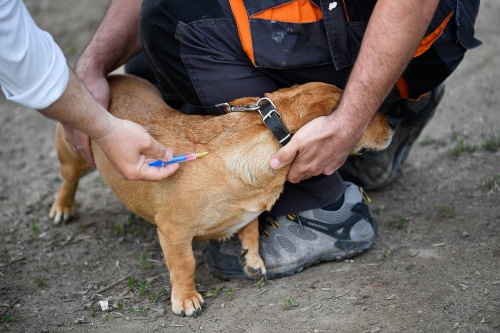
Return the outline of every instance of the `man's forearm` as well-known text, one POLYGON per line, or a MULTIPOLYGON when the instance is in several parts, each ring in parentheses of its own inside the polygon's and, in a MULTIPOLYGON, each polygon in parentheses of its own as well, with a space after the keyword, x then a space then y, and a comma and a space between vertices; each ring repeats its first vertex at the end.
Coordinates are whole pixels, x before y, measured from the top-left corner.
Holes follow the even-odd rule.
POLYGON ((139 30, 139 16, 142 0, 112 0, 106 14, 92 39, 78 60, 75 69, 79 76, 88 72, 99 73, 99 75, 106 75, 126 62, 135 55, 142 49, 140 41, 139 30))
POLYGON ((63 124, 68 125, 85 133, 94 140, 106 135, 111 130, 114 117, 105 110, 92 96, 86 89, 84 85, 77 78, 73 71, 69 70, 69 79, 66 89, 61 97, 55 102, 48 107, 39 111, 46 116, 59 121, 63 124))
POLYGON ((360 126, 357 130, 363 131, 366 126, 402 74, 418 47, 438 4, 439 0, 429 0, 421 1, 411 0, 407 1, 379 0, 376 5, 366 31, 359 54, 344 92, 338 111, 348 118, 350 123, 356 123, 360 126))

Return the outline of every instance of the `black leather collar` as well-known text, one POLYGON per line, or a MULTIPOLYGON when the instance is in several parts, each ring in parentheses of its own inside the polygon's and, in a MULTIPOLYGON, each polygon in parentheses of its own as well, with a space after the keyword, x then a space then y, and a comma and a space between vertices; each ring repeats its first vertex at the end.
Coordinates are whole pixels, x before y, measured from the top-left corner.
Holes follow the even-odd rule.
POLYGON ((242 106, 231 106, 227 103, 222 103, 215 106, 221 109, 226 113, 234 112, 253 111, 258 111, 262 118, 264 124, 268 127, 279 142, 283 146, 287 144, 291 140, 291 135, 284 125, 281 120, 281 116, 277 110, 275 106, 269 98, 264 97, 259 100, 256 105, 242 106))

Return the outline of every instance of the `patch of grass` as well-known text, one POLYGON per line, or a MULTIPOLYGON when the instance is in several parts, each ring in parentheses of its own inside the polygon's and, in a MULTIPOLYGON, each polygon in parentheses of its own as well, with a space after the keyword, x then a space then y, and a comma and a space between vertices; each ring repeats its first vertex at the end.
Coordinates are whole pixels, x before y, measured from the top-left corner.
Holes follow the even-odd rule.
POLYGON ((146 316, 148 313, 149 309, 146 307, 142 307, 144 308, 139 309, 139 314, 143 316, 146 316))
POLYGON ((421 146, 438 145, 444 145, 445 143, 445 141, 437 139, 434 139, 428 136, 425 136, 420 143, 421 146))
POLYGON ((224 298, 228 299, 232 299, 234 295, 234 288, 230 287, 232 288, 227 289, 229 290, 224 291, 223 296, 224 294, 224 298))
POLYGON ((125 304, 120 300, 118 300, 115 305, 117 306, 115 307, 119 310, 123 310, 125 306, 125 304))
POLYGON ((134 213, 130 212, 127 218, 127 223, 128 225, 132 225, 137 217, 134 213))
POLYGON ((261 289, 265 284, 265 277, 262 277, 258 280, 257 280, 255 284, 257 288, 261 289))
POLYGON ((391 252, 391 249, 389 247, 385 247, 385 245, 382 250, 382 257, 387 258, 388 258, 391 252))
POLYGON ((149 269, 153 267, 154 266, 152 262, 148 261, 149 254, 145 251, 144 251, 142 252, 141 253, 141 268, 144 269, 149 269))
POLYGON ((433 144, 434 141, 436 141, 428 136, 425 136, 422 140, 420 144, 421 146, 425 146, 433 144))
POLYGON ((124 234, 129 234, 135 237, 140 236, 146 234, 150 229, 151 231, 151 225, 138 216, 133 213, 130 213, 126 221, 123 226, 124 231, 123 229, 124 234))
POLYGON ((123 236, 125 234, 125 230, 123 226, 121 225, 116 225, 118 226, 113 226, 114 236, 117 238, 123 236))
POLYGON ((8 264, 14 264, 18 262, 18 260, 13 259, 11 255, 9 250, 8 250, 5 245, 2 251, 3 253, 3 254, 8 264))
POLYGON ((2 252, 4 257, 7 262, 7 264, 11 265, 17 263, 18 261, 13 258, 6 246, 4 246, 2 252))
POLYGON ((218 296, 220 289, 218 286, 216 286, 209 288, 209 289, 205 294, 205 298, 210 298, 214 299, 218 296))
POLYGON ((5 247, 7 246, 4 246, 3 251, 2 250, 4 257, 8 260, 6 261, 10 262, 12 258, 10 254, 10 251, 5 247))
POLYGON ((451 151, 452 155, 456 158, 458 158, 460 154, 466 152, 473 153, 476 151, 476 147, 474 145, 467 143, 464 142, 464 140, 459 140, 455 146, 451 151))
POLYGON ((32 234, 34 237, 38 237, 39 233, 40 233, 40 229, 36 222, 37 221, 33 218, 32 217, 31 224, 31 230, 32 234))
POLYGON ((166 292, 164 289, 162 289, 157 293, 155 293, 151 291, 149 294, 149 299, 154 302, 157 303, 166 292))
POLYGON ((108 320, 110 317, 111 319, 112 313, 108 312, 108 313, 103 314, 103 318, 104 320, 108 320))
POLYGON ((43 288, 47 286, 47 278, 42 276, 38 276, 35 278, 35 282, 36 284, 39 288, 43 288))
POLYGON ((15 316, 14 318, 13 314, 15 311, 15 309, 13 307, 9 306, 3 313, 0 319, 1 322, 12 322, 16 321, 15 316))
POLYGON ((89 311, 90 309, 90 315, 91 317, 95 317, 96 315, 96 311, 94 306, 90 306, 89 311))
POLYGON ((488 151, 495 152, 499 149, 500 149, 500 138, 490 138, 492 139, 488 139, 483 145, 483 148, 488 151))
POLYGON ((149 290, 150 284, 150 282, 148 281, 143 281, 145 282, 138 281, 137 284, 139 288, 139 296, 142 297, 146 295, 148 290, 149 290))
MULTIPOLYGON (((150 300, 155 301, 153 302, 158 302, 161 297, 166 293, 162 288, 158 293, 154 293, 151 289, 150 281, 140 281, 130 276, 127 280, 127 286, 130 292, 134 293, 134 298, 139 298, 143 297, 148 296, 150 300)), ((116 307, 120 310, 124 309, 125 305, 120 301, 116 302, 116 307)), ((132 308, 129 308, 129 312, 130 310, 132 308)))
POLYGON ((111 220, 106 220, 105 223, 107 228, 111 229, 114 237, 117 238, 124 236, 125 232, 125 229, 123 225, 119 224, 120 225, 115 225, 115 221, 111 220))
POLYGON ((289 299, 283 300, 280 302, 283 310, 290 310, 292 309, 300 306, 300 304, 295 298, 291 298, 289 299))
POLYGON ((400 215, 400 217, 391 222, 391 224, 394 228, 398 229, 402 229, 406 227, 410 219, 410 218, 403 215, 400 215))
POLYGON ((444 218, 451 218, 455 216, 455 212, 454 207, 446 204, 445 204, 438 206, 438 216, 444 218))
POLYGON ((137 280, 132 277, 129 277, 127 280, 127 286, 129 289, 129 291, 134 292, 136 287, 135 288, 136 281, 137 280))

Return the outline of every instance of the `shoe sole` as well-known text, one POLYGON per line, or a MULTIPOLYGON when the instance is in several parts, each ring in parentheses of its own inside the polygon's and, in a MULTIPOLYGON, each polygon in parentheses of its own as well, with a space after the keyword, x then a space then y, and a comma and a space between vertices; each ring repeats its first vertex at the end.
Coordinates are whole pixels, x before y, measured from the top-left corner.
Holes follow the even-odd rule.
MULTIPOLYGON (((267 272, 266 279, 274 279, 293 275, 300 272, 309 267, 323 262, 340 261, 354 257, 366 251, 373 245, 374 241, 364 242, 355 250, 348 251, 331 254, 326 254, 311 258, 290 268, 273 272, 267 272)), ((218 270, 207 264, 207 267, 211 275, 219 279, 224 280, 240 279, 253 280, 243 273, 243 271, 231 273, 218 270)))
POLYGON ((293 275, 300 272, 309 267, 323 262, 340 261, 354 257, 366 251, 373 245, 373 241, 365 243, 354 250, 332 254, 322 255, 315 258, 311 258, 304 262, 292 268, 270 273, 269 271, 266 275, 266 279, 272 279, 284 277, 293 275))

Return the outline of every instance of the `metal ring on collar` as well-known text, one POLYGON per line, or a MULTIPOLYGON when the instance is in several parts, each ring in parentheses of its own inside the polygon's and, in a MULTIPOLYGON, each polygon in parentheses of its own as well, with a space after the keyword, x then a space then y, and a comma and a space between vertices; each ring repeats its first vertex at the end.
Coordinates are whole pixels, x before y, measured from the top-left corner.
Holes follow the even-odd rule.
POLYGON ((260 110, 261 106, 257 105, 239 106, 232 106, 228 103, 222 103, 215 105, 215 106, 222 109, 225 113, 236 112, 255 111, 256 111, 260 110))

